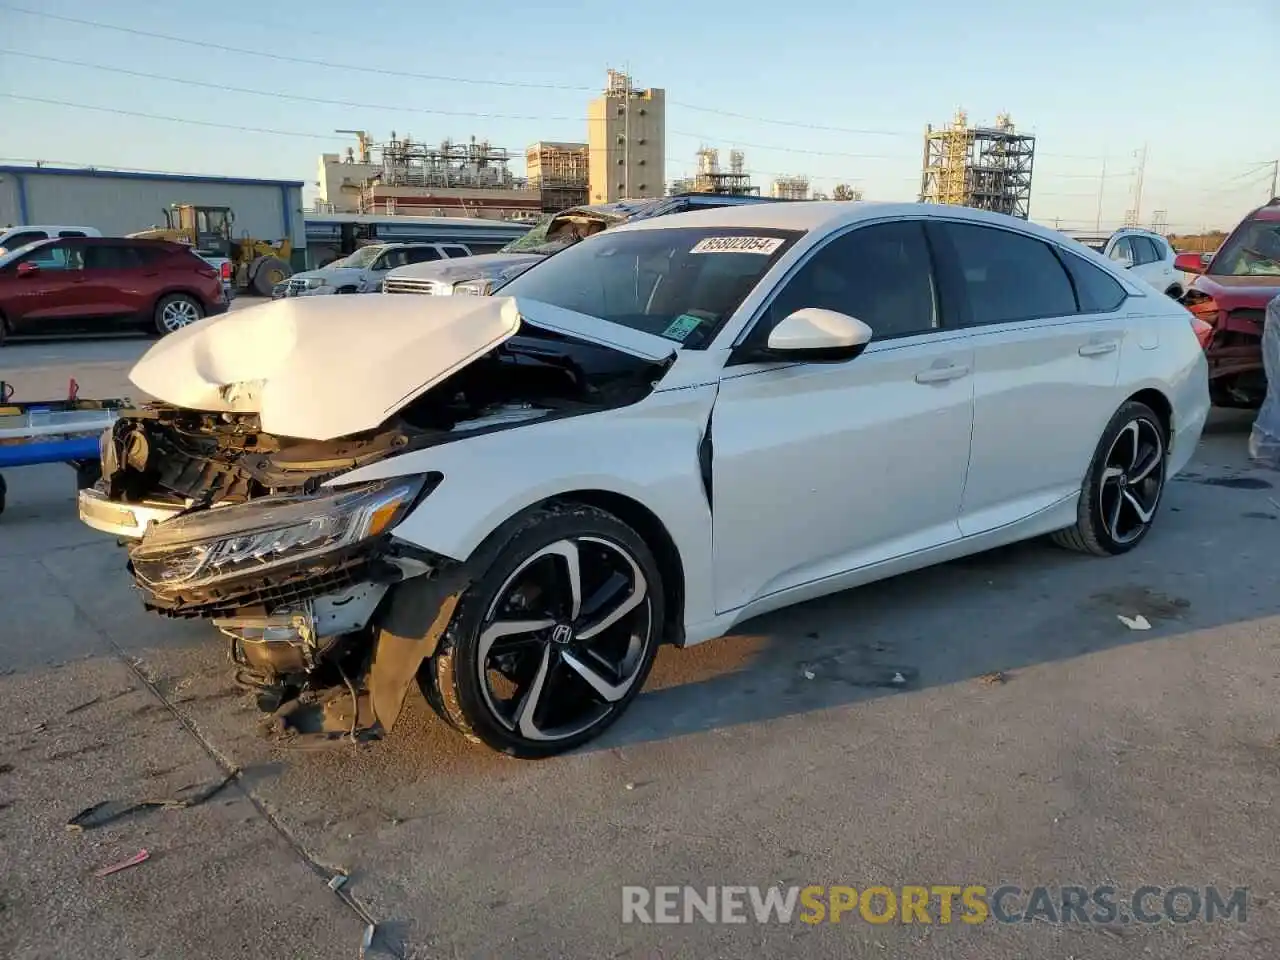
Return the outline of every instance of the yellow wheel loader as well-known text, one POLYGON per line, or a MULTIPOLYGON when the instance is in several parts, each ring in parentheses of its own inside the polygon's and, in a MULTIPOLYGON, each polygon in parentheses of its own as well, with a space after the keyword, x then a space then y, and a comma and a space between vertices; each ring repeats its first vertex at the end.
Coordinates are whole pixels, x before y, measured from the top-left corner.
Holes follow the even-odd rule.
POLYGON ((166 225, 132 233, 130 237, 168 240, 188 244, 199 252, 225 258, 233 264, 234 285, 240 290, 249 290, 262 296, 270 296, 274 286, 288 278, 293 272, 289 264, 292 249, 291 238, 270 242, 249 237, 247 233, 237 238, 233 236, 234 212, 228 207, 200 206, 188 204, 174 204, 162 211, 166 225))

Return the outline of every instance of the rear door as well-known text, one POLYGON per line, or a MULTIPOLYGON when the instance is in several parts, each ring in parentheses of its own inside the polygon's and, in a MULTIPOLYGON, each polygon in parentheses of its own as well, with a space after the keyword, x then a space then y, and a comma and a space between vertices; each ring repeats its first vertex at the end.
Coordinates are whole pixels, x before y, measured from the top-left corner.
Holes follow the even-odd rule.
POLYGON ((952 221, 932 221, 929 234, 941 262, 942 286, 962 325, 970 329, 974 356, 974 406, 972 450, 960 517, 961 532, 967 537, 1019 520, 1077 493, 1104 427, 1116 409, 1120 350, 1128 332, 1122 288, 1094 266, 1037 238, 992 226, 952 221), (1064 256, 1120 291, 1110 300, 1079 293, 1064 256))
POLYGON ((146 263, 137 246, 126 242, 89 242, 84 249, 84 287, 86 303, 92 307, 85 315, 86 323, 94 327, 133 320, 151 305, 159 276, 159 265, 154 259, 146 263))

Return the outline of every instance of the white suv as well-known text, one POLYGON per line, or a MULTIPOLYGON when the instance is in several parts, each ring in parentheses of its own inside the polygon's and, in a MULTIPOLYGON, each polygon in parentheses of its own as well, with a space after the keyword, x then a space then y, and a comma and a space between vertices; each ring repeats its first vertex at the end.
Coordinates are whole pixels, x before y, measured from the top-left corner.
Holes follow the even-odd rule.
POLYGON ((1174 266, 1176 254, 1166 239, 1157 233, 1139 228, 1127 227, 1108 233, 1069 232, 1068 235, 1106 257, 1121 264, 1154 288, 1176 299, 1181 297, 1184 291, 1184 277, 1174 266))
POLYGON ((471 258, 472 252, 466 245, 458 243, 406 243, 371 244, 363 246, 348 256, 317 269, 296 273, 273 289, 272 298, 341 294, 375 293, 380 291, 383 279, 390 270, 410 264, 419 264, 451 258, 471 258))

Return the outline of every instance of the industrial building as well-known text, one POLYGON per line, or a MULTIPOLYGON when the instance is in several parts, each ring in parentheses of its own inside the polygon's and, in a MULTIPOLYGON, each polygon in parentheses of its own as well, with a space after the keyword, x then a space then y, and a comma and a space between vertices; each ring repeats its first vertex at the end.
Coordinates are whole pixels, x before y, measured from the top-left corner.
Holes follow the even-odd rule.
POLYGON ((1000 114, 994 127, 969 127, 966 114, 962 109, 951 123, 938 130, 926 127, 920 202, 967 206, 1028 219, 1036 137, 1018 132, 1007 114, 1000 114))
POLYGON ((529 187, 539 191, 543 212, 554 212, 587 203, 589 194, 589 161, 590 151, 588 143, 573 143, 541 141, 529 146, 526 151, 526 175, 529 187))
POLYGON ((800 175, 796 176, 782 176, 775 179, 772 183, 770 191, 770 196, 776 199, 799 200, 805 200, 809 199, 810 182, 807 176, 800 175))
POLYGON ((697 173, 692 177, 672 181, 671 194, 690 193, 705 193, 740 196, 760 194, 759 187, 752 184, 750 177, 745 171, 745 154, 739 150, 731 150, 729 154, 729 167, 727 171, 720 167, 718 149, 703 146, 697 152, 697 173))
POLYGON ((514 176, 508 166, 512 158, 508 151, 472 137, 469 142, 445 140, 437 145, 416 141, 409 136, 398 138, 393 130, 387 143, 372 144, 363 131, 356 131, 361 146, 359 158, 349 149, 345 160, 333 153, 321 156, 317 210, 332 213, 372 213, 392 215, 480 217, 498 219, 537 217, 542 207, 539 192, 514 176))
POLYGON ((657 88, 635 90, 631 76, 609 69, 606 90, 588 104, 588 136, 590 203, 612 202, 621 199, 662 197, 665 189, 665 91, 657 88))
POLYGON ((58 167, 40 165, 0 166, 0 225, 71 224, 95 227, 107 236, 119 236, 165 224, 163 211, 175 203, 229 207, 235 213, 234 233, 272 242, 288 237, 299 255, 305 246, 302 193, 303 181, 291 181, 58 167))

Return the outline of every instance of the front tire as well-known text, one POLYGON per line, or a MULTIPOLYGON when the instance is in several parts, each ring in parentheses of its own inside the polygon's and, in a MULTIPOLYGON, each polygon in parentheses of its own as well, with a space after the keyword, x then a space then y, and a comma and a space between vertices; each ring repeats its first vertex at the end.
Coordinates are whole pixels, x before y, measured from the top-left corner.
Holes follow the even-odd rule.
POLYGON ((635 531, 607 512, 585 505, 562 505, 535 510, 512 529, 500 530, 494 538, 500 545, 486 571, 465 593, 435 656, 425 666, 419 681, 429 704, 467 738, 513 757, 536 760, 569 751, 597 737, 620 717, 643 687, 660 642, 664 613, 661 577, 651 551, 635 531))
POLYGON ((1127 401, 1115 414, 1104 431, 1082 486, 1076 525, 1050 535, 1053 541, 1064 548, 1097 556, 1116 556, 1134 549, 1148 534, 1162 497, 1166 478, 1168 436, 1164 425, 1151 408, 1139 402, 1127 401))

